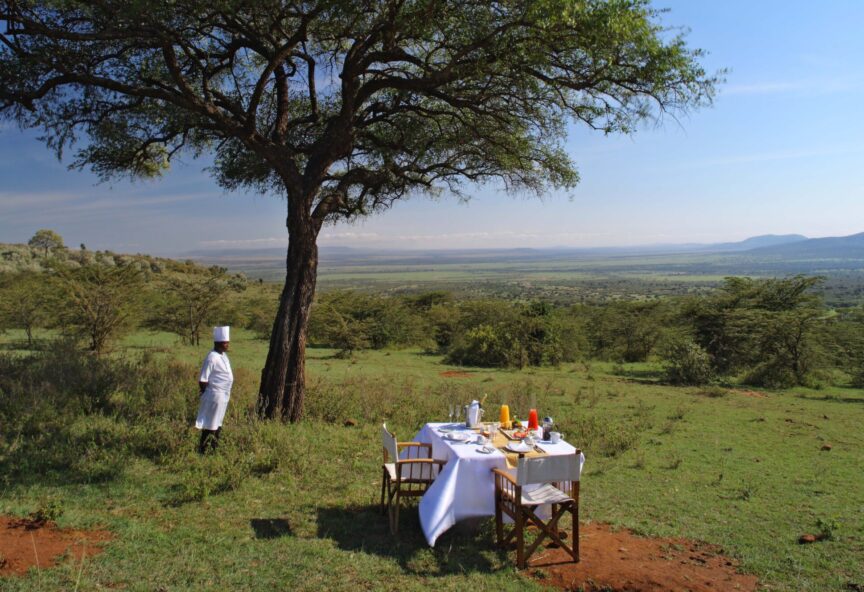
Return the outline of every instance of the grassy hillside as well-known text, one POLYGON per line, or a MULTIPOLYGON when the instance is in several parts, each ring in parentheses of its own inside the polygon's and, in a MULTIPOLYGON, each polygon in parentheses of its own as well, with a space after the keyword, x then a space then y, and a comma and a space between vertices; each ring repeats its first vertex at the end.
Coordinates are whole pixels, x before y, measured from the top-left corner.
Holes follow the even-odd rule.
MULTIPOLYGON (((588 461, 582 483, 582 518, 631 528, 642 534, 684 536, 719 544, 771 590, 847 590, 864 583, 864 435, 864 393, 848 389, 754 392, 670 387, 655 383, 656 368, 650 365, 575 364, 526 371, 461 368, 459 378, 441 376, 450 369, 437 358, 412 351, 363 352, 348 360, 335 359, 331 350, 310 349, 308 419, 297 426, 249 422, 266 344, 238 330, 230 353, 237 376, 221 453, 204 459, 193 453, 197 435, 189 426, 188 409, 195 410, 195 370, 206 349, 178 344, 170 334, 138 332, 124 342, 126 357, 148 352, 158 363, 180 362, 177 391, 186 401, 187 415, 155 423, 122 414, 80 417, 62 429, 64 448, 83 451, 66 465, 45 465, 57 443, 50 438, 29 469, 8 464, 16 460, 14 448, 4 448, 0 511, 22 516, 52 501, 64 509, 60 525, 74 527, 103 526, 115 535, 105 552, 79 565, 68 564, 0 582, 0 589, 257 590, 359 590, 535 590, 539 584, 514 571, 510 557, 494 549, 488 523, 478 529, 453 529, 432 550, 424 543, 414 510, 404 512, 398 544, 389 537, 385 518, 376 511, 380 465, 379 424, 385 418, 401 439, 410 438, 425 421, 444 419, 448 402, 464 402, 486 392, 490 408, 505 400, 522 415, 533 396, 541 413, 555 416, 568 440, 585 449, 588 461), (138 453, 148 441, 176 440, 175 448, 158 454, 138 453), (832 540, 804 546, 795 543, 799 534, 823 530, 832 540)), ((0 337, 0 345, 21 339, 12 331, 0 337)))

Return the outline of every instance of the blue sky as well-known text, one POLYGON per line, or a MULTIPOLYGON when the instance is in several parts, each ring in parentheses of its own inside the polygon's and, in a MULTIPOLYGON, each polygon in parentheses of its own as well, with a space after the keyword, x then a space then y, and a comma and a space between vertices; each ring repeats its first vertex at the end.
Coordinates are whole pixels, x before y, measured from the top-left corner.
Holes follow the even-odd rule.
MULTIPOLYGON (((671 10, 662 21, 669 26, 688 26, 690 45, 708 50, 707 70, 730 69, 714 106, 675 120, 670 117, 631 136, 604 137, 574 127, 565 146, 579 167, 582 183, 568 195, 552 193, 542 199, 509 196, 490 185, 468 191, 473 197, 467 205, 445 195, 436 200, 419 198, 397 204, 392 210, 359 223, 324 228, 319 244, 397 248, 597 246, 729 241, 759 234, 801 233, 810 236, 838 236, 864 231, 864 40, 859 27, 864 20, 864 3, 858 0, 802 1, 759 0, 739 1, 678 0, 654 3, 671 10)), ((100 184, 87 172, 71 172, 30 134, 8 126, 0 129, 0 242, 25 242, 37 228, 55 228, 72 247, 85 242, 89 248, 174 255, 197 249, 282 246, 286 243, 284 201, 278 198, 224 193, 210 180, 201 163, 187 160, 158 181, 100 184)))

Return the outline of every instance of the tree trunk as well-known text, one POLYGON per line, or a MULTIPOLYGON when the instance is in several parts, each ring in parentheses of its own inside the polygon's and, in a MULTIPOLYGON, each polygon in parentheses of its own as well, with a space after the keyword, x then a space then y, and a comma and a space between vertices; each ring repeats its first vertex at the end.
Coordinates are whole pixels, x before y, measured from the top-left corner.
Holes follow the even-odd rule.
POLYGON ((289 243, 286 265, 286 277, 271 335, 270 344, 266 363, 262 371, 258 402, 258 415, 268 419, 276 417, 278 412, 283 420, 295 422, 301 419, 305 392, 305 352, 308 321, 316 283, 318 258, 317 237, 319 226, 307 216, 293 216, 288 213, 289 243))

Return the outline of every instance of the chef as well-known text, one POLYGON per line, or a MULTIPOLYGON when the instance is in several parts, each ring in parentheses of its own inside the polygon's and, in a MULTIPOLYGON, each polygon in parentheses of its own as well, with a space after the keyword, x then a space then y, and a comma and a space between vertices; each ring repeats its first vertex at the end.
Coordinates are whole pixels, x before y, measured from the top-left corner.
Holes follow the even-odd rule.
POLYGON ((230 343, 228 326, 214 327, 213 333, 214 347, 204 361, 199 378, 200 404, 196 421, 195 427, 201 431, 198 453, 204 454, 208 448, 212 450, 216 448, 221 431, 221 427, 228 403, 233 380, 233 374, 227 354, 230 343))

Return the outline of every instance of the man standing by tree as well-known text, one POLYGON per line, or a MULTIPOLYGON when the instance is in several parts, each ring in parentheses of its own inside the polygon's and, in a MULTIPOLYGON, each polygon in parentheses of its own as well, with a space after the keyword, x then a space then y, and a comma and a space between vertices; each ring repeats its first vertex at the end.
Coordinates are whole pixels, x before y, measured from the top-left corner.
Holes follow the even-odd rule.
POLYGON ((231 388, 233 383, 233 374, 227 354, 230 345, 229 326, 215 327, 213 333, 214 347, 205 359, 199 378, 199 390, 201 397, 195 427, 201 431, 198 453, 204 454, 208 448, 212 450, 216 448, 221 431, 221 427, 230 397, 231 388))
POLYGON ((284 197, 289 242, 284 285, 261 378, 259 413, 296 422, 303 414, 306 334, 316 281, 319 231, 327 223, 354 219, 389 208, 394 202, 419 194, 464 193, 463 183, 497 183, 508 190, 543 194, 547 188, 571 189, 579 182, 575 166, 562 144, 569 123, 582 124, 604 133, 630 133, 656 112, 681 112, 710 103, 717 78, 706 74, 699 62, 703 54, 658 23, 661 13, 644 0, 414 0, 257 0, 143 2, 0 0, 0 17, 8 26, 0 35, 0 118, 43 131, 42 138, 59 153, 71 143, 78 147, 74 163, 104 176, 154 177, 167 169, 172 158, 183 151, 212 154, 215 177, 227 189, 245 188, 284 197))

